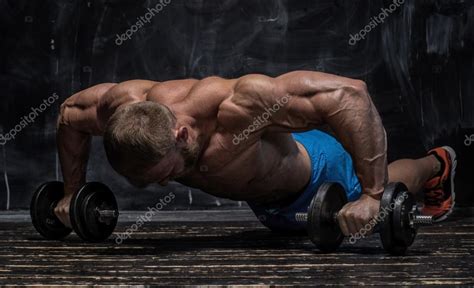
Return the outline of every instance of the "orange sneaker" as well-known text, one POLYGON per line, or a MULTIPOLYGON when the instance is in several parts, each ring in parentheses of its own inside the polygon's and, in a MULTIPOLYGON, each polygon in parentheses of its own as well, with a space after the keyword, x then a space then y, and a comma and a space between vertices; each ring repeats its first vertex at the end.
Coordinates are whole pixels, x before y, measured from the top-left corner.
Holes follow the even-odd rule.
POLYGON ((457 163, 455 150, 448 146, 444 146, 433 149, 428 152, 428 155, 433 155, 441 162, 441 168, 439 173, 425 183, 424 190, 424 205, 422 209, 422 215, 429 215, 433 216, 433 222, 439 222, 445 220, 452 211, 454 207, 455 201, 454 183, 455 171, 457 163))

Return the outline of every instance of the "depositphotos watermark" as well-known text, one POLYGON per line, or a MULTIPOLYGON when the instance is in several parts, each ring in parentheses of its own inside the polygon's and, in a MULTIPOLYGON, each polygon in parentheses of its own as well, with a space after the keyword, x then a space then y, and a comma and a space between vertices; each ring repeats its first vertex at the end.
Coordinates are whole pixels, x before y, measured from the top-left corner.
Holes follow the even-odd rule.
POLYGON ((119 46, 123 44, 123 42, 124 42, 131 39, 132 35, 135 33, 144 26, 145 26, 145 23, 150 23, 151 19, 162 11, 165 7, 171 3, 171 0, 161 0, 152 8, 147 8, 148 12, 143 15, 144 16, 137 17, 137 22, 129 27, 125 32, 120 35, 116 34, 117 37, 115 41, 115 44, 119 46))
POLYGON ((278 112, 284 105, 288 103, 292 96, 290 95, 286 95, 278 100, 271 108, 265 108, 265 112, 264 112, 259 116, 254 118, 254 122, 250 125, 238 135, 234 134, 234 137, 232 141, 233 145, 239 145, 241 141, 247 140, 250 134, 268 122, 272 115, 278 112))
POLYGON ((384 22, 387 17, 396 10, 403 4, 404 4, 405 0, 393 0, 393 1, 392 5, 391 3, 388 8, 381 8, 381 12, 376 16, 374 16, 370 18, 370 22, 362 29, 357 33, 354 35, 350 34, 349 45, 353 46, 359 41, 366 38, 364 37, 369 33, 376 27, 380 24, 384 22))
POLYGON ((389 205, 389 207, 383 207, 373 219, 372 219, 362 228, 355 234, 351 234, 349 241, 351 244, 355 244, 359 239, 364 238, 365 238, 366 234, 372 230, 377 224, 383 222, 386 217, 394 210, 396 204, 400 204, 401 203, 408 198, 408 194, 404 193, 403 194, 397 197, 394 202, 389 205))
POLYGON ((172 191, 168 195, 162 198, 152 207, 147 207, 148 211, 143 215, 137 218, 136 222, 126 229, 125 233, 117 234, 115 237, 115 243, 118 245, 122 244, 124 240, 128 239, 146 223, 152 220, 152 218, 157 212, 161 210, 175 199, 175 195, 172 191))
POLYGON ((474 141, 474 134, 471 134, 470 136, 466 134, 465 136, 464 145, 467 146, 471 146, 471 145, 474 141))
POLYGON ((43 99, 43 103, 36 107, 31 107, 31 112, 27 115, 20 118, 20 122, 16 125, 9 131, 5 134, 0 134, 0 145, 5 145, 9 141, 15 139, 16 135, 29 125, 34 123, 36 118, 42 113, 46 110, 55 102, 60 98, 55 92, 51 96, 46 99, 43 99))

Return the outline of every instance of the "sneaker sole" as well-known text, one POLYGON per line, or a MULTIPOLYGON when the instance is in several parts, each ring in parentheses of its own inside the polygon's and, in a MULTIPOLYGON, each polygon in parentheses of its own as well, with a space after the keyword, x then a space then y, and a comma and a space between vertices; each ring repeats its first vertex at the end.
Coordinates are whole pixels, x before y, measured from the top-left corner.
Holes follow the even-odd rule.
POLYGON ((446 213, 439 217, 435 219, 433 219, 433 222, 440 222, 445 220, 452 212, 454 208, 455 204, 455 196, 454 181, 457 164, 456 153, 452 147, 448 146, 444 146, 440 148, 442 148, 446 150, 449 154, 452 162, 452 166, 450 174, 451 188, 451 208, 446 213))

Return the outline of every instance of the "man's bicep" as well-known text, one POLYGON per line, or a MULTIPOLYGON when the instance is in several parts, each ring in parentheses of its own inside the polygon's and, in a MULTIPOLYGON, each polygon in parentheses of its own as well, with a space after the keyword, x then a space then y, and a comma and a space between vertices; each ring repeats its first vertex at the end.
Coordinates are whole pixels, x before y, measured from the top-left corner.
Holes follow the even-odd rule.
MULTIPOLYGON (((315 101, 315 96, 310 97, 290 94, 288 92, 280 101, 282 108, 282 112, 274 117, 274 121, 276 124, 283 123, 293 131, 303 131, 317 128, 324 123, 323 111, 322 103, 316 103, 319 101, 315 101)), ((319 98, 323 98, 325 95, 319 95, 319 98)))

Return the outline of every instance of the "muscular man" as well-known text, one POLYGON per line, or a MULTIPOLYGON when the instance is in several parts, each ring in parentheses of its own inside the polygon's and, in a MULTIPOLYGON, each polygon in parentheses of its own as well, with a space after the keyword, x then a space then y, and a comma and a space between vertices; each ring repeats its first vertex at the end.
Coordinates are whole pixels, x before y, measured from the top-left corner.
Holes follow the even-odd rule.
POLYGON ((381 194, 387 181, 405 183, 412 193, 422 191, 424 195, 423 213, 433 215, 440 221, 452 211, 454 203, 453 181, 455 165, 455 152, 449 147, 434 148, 426 157, 415 160, 399 160, 387 166, 385 132, 379 115, 362 81, 317 72, 296 71, 274 78, 254 74, 235 79, 212 77, 201 80, 191 79, 160 82, 136 80, 116 84, 108 83, 97 85, 73 95, 62 104, 57 135, 59 154, 65 185, 65 196, 54 210, 64 224, 69 225, 68 209, 71 195, 85 183, 86 167, 92 135, 103 135, 106 154, 113 168, 136 186, 140 187, 154 182, 164 185, 173 180, 219 197, 247 201, 263 224, 274 230, 304 230, 303 224, 294 222, 294 214, 306 210, 319 185, 327 181, 340 182, 347 191, 349 202, 339 214, 339 224, 344 234, 356 233, 378 213, 381 194), (327 133, 315 130, 325 124, 331 129, 338 141, 327 133))

